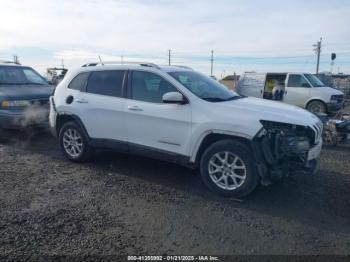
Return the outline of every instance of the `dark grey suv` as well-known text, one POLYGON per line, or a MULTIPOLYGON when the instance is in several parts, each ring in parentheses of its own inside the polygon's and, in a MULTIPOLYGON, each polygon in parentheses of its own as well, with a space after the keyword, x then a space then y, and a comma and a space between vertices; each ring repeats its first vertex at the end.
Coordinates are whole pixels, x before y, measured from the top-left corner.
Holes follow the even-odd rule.
POLYGON ((53 93, 54 89, 42 76, 30 67, 2 62, 0 62, 0 128, 11 129, 22 129, 29 126, 43 126, 47 125, 49 108, 49 96, 53 93))

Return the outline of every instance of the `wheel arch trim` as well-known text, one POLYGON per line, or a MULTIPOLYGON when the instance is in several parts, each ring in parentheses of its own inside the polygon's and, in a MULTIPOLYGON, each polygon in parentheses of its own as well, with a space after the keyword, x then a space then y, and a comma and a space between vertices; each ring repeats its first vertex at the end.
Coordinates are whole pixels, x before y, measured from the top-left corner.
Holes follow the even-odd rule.
POLYGON ((213 134, 219 135, 223 135, 230 136, 233 138, 237 137, 249 140, 251 141, 253 138, 252 136, 242 133, 229 131, 225 130, 218 130, 214 129, 212 130, 208 130, 202 133, 200 137, 197 140, 191 150, 190 158, 190 162, 193 163, 195 163, 197 159, 197 155, 202 144, 206 137, 213 134))
POLYGON ((305 104, 305 108, 306 110, 308 106, 311 102, 316 101, 322 102, 326 107, 327 110, 327 102, 323 99, 319 97, 313 97, 309 99, 308 99, 305 104))
POLYGON ((84 134, 88 141, 89 143, 91 139, 81 119, 76 115, 72 113, 68 112, 62 112, 58 114, 57 113, 56 120, 56 124, 57 134, 59 134, 60 130, 58 130, 59 128, 59 124, 58 126, 59 121, 58 121, 60 117, 68 116, 72 118, 79 126, 82 130, 84 134))

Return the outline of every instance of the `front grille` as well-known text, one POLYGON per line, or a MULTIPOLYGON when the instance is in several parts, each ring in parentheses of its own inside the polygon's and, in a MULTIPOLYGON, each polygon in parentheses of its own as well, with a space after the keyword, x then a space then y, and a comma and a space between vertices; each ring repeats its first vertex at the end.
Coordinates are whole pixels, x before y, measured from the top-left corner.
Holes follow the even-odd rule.
POLYGON ((317 144, 321 139, 322 138, 323 126, 322 122, 319 120, 317 123, 312 126, 312 128, 315 134, 314 137, 314 143, 317 144))
POLYGON ((35 99, 37 100, 32 100, 30 101, 32 105, 48 106, 49 104, 49 99, 35 99))
POLYGON ((334 99, 335 100, 339 103, 343 102, 344 96, 342 95, 334 95, 332 96, 334 99))

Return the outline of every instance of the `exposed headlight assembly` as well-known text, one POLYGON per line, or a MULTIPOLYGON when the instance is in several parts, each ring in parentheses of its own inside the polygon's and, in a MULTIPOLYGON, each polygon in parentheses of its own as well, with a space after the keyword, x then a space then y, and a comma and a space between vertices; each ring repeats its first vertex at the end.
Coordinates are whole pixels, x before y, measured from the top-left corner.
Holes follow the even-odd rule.
POLYGON ((263 139, 265 146, 269 144, 272 152, 276 159, 278 159, 284 155, 297 154, 295 155, 303 154, 309 151, 310 147, 310 140, 308 136, 308 128, 303 126, 285 123, 260 120, 263 126, 263 130, 260 132, 259 136, 264 138, 263 139))
POLYGON ((343 100, 343 95, 332 95, 331 98, 332 101, 339 101, 343 100))
POLYGON ((284 137, 282 138, 281 139, 281 146, 282 150, 286 153, 292 153, 296 154, 305 153, 309 151, 310 147, 310 143, 308 138, 306 137, 284 137))

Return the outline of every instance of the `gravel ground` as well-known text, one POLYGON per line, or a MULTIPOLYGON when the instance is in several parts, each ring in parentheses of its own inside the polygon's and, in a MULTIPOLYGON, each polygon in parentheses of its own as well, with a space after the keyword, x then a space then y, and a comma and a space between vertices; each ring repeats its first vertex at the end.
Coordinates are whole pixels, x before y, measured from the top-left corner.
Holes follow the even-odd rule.
POLYGON ((193 171, 174 165, 144 158, 112 153, 99 153, 91 163, 73 164, 64 159, 54 139, 48 133, 39 133, 31 137, 13 133, 0 133, 0 256, 16 259, 34 255, 59 255, 92 257, 141 254, 148 255, 175 254, 335 254, 350 255, 350 200, 349 196, 350 180, 350 146, 323 149, 319 174, 313 176, 295 176, 268 187, 260 187, 252 194, 243 200, 221 198, 209 192, 201 182, 199 176, 193 171))

